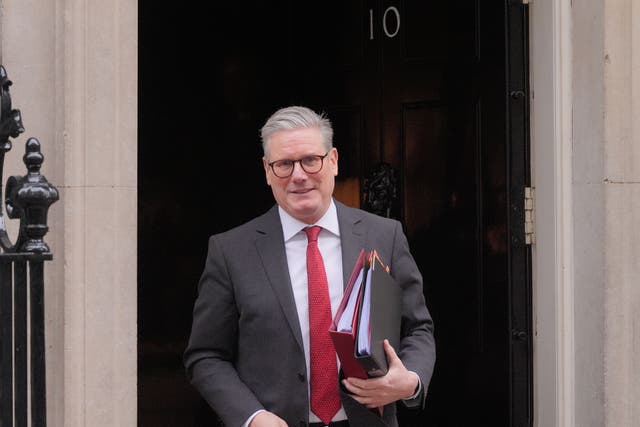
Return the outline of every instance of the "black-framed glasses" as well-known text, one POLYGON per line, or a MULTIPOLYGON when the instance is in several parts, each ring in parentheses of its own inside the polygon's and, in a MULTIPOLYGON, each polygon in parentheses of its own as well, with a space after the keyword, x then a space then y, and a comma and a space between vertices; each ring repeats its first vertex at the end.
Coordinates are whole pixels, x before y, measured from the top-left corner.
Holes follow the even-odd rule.
POLYGON ((287 178, 291 176, 295 167, 295 163, 299 163, 304 172, 308 174, 314 174, 320 172, 323 166, 323 160, 328 156, 329 152, 323 155, 310 155, 297 160, 286 159, 278 160, 268 163, 276 177, 283 178, 287 178))

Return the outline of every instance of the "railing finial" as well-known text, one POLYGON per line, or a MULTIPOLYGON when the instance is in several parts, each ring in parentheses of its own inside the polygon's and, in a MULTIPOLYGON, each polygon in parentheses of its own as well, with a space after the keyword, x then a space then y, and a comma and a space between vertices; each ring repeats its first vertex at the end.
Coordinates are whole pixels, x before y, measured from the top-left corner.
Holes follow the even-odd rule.
POLYGON ((49 183, 44 176, 39 173, 44 157, 40 150, 40 142, 35 138, 29 138, 26 144, 23 160, 29 172, 25 177, 12 176, 8 179, 6 189, 7 193, 6 202, 7 213, 10 218, 20 218, 20 230, 15 246, 15 251, 22 252, 42 253, 49 252, 49 246, 42 240, 48 230, 47 217, 49 206, 60 198, 56 188, 49 183))

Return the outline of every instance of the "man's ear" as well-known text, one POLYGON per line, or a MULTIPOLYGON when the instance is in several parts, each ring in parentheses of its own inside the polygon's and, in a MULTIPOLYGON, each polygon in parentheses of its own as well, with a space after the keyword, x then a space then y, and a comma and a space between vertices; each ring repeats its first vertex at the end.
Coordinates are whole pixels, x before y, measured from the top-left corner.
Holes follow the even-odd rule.
POLYGON ((265 157, 262 158, 263 165, 265 172, 265 176, 267 184, 267 185, 271 186, 271 178, 269 172, 269 168, 270 168, 267 161, 265 157))
POLYGON ((330 160, 331 162, 334 166, 334 176, 338 176, 338 153, 337 148, 333 147, 330 154, 330 160))

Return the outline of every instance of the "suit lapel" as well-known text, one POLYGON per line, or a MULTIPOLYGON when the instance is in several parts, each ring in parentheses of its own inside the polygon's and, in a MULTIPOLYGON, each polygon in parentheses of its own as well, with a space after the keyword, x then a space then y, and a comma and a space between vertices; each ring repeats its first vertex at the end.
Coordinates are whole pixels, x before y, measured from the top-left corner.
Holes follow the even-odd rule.
MULTIPOLYGON (((302 351, 303 349, 302 336, 287 264, 282 228, 276 205, 271 210, 264 215, 257 228, 256 247, 271 287, 276 295, 292 332, 302 351)), ((337 209, 338 221, 340 229, 343 269, 343 282, 345 287, 361 250, 365 248, 366 235, 361 213, 344 205, 339 202, 335 201, 337 209)))
POLYGON ((302 336, 287 264, 282 228, 276 206, 263 216, 264 221, 260 223, 257 229, 258 236, 256 240, 256 247, 270 284, 278 299, 292 333, 294 336, 301 350, 303 350, 302 336))
POLYGON ((366 235, 361 212, 357 210, 348 207, 339 202, 335 201, 337 209, 337 213, 340 232, 342 255, 344 286, 346 286, 350 277, 353 268, 362 249, 369 250, 365 247, 366 239, 366 235))

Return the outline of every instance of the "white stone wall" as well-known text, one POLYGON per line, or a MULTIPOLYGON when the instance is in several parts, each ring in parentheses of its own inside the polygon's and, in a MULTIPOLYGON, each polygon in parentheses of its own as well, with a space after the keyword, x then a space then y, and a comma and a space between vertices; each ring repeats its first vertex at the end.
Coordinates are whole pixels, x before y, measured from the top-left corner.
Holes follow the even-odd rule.
POLYGON ((601 426, 630 427, 640 425, 640 244, 640 78, 640 4, 630 1, 609 2, 594 0, 573 3, 573 144, 574 188, 576 369, 575 400, 576 426, 601 426))
POLYGON ((640 420, 640 71, 640 3, 632 0, 622 0, 615 2, 604 2, 603 13, 604 26, 602 68, 604 72, 604 153, 603 157, 605 209, 604 272, 605 281, 604 304, 605 317, 604 334, 605 338, 604 367, 604 410, 606 426, 640 426, 640 420))
POLYGON ((534 341, 534 422, 537 427, 634 427, 640 425, 640 102, 640 4, 630 0, 614 2, 601 0, 568 1, 552 0, 530 2, 531 31, 532 133, 533 184, 536 188, 536 223, 537 242, 534 246, 534 306, 536 335, 534 341))
MULTIPOLYGON (((22 110, 27 136, 36 136, 42 141, 45 158, 43 173, 60 190, 61 200, 51 207, 49 242, 55 259, 46 266, 46 317, 48 422, 50 426, 134 426, 136 422, 136 326, 137 118, 137 0, 2 0, 0 4, 1 48, 2 61, 14 83, 12 90, 14 107, 22 110)), ((20 137, 9 155, 13 169, 25 174, 19 163, 26 137, 20 137)))
POLYGON ((604 23, 602 0, 590 0, 573 7, 573 68, 572 127, 573 203, 575 319, 575 426, 594 427, 604 427, 604 361, 605 347, 604 328, 606 313, 604 298, 606 286, 605 269, 606 257, 604 243, 607 238, 605 204, 604 170, 605 138, 605 87, 603 63, 604 23))

